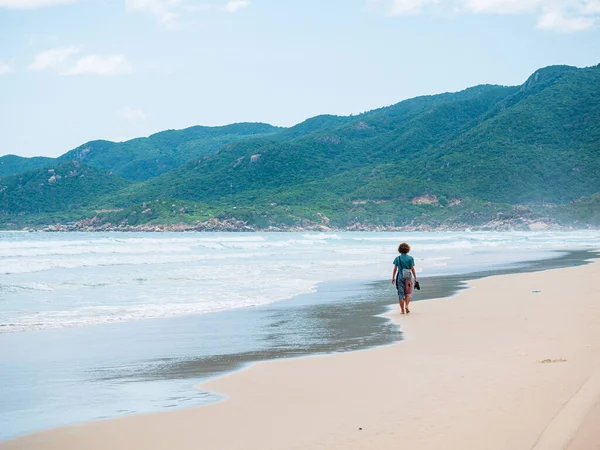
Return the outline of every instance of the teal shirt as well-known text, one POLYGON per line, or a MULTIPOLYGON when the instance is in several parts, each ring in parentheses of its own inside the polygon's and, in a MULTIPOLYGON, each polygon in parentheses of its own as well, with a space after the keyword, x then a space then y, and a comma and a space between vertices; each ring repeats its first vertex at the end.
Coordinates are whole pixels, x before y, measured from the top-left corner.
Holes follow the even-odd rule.
POLYGON ((415 266, 414 259, 410 256, 406 254, 402 254, 395 258, 394 263, 395 266, 398 266, 399 269, 410 269, 415 266))

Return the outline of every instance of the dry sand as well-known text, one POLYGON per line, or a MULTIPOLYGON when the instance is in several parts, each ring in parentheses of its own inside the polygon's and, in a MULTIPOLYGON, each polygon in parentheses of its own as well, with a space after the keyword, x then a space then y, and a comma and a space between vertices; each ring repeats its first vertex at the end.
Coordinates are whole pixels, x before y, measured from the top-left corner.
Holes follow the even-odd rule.
POLYGON ((472 282, 473 288, 451 298, 412 304, 412 314, 402 317, 396 310, 390 316, 401 324, 406 340, 390 346, 350 353, 266 362, 203 384, 202 388, 227 394, 227 401, 193 409, 121 418, 45 431, 4 443, 2 449, 96 450, 153 449, 345 449, 600 449, 600 264, 595 264, 536 273, 497 276, 472 282))

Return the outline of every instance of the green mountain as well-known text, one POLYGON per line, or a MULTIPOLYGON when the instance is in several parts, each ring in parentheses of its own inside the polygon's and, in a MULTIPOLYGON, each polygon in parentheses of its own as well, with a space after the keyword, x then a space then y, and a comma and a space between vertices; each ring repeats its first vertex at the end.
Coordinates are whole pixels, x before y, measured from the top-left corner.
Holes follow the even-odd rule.
POLYGON ((13 175, 31 170, 48 166, 54 162, 54 158, 40 157, 27 158, 14 155, 7 155, 0 157, 0 178, 3 177, 13 175))
POLYGON ((34 214, 63 211, 76 211, 88 207, 96 202, 100 196, 120 191, 131 182, 83 164, 76 161, 59 162, 47 168, 38 169, 20 174, 6 177, 0 179, 0 213, 7 215, 19 215, 34 214))
MULTIPOLYGON (((195 127, 186 130, 165 132, 120 144, 99 141, 90 143, 61 156, 61 160, 75 159, 136 181, 128 185, 115 183, 89 200, 98 209, 121 209, 103 217, 107 221, 130 222, 127 213, 151 222, 192 222, 212 217, 241 219, 260 227, 320 222, 340 226, 362 223, 374 225, 442 224, 477 224, 523 216, 533 219, 554 217, 564 223, 594 224, 598 216, 593 212, 600 189, 600 66, 581 69, 565 66, 553 66, 536 71, 521 87, 481 85, 460 92, 419 97, 355 116, 317 116, 288 129, 277 128, 262 124, 240 124, 217 128, 195 127), (139 215, 137 210, 154 202, 153 214, 139 215)), ((4 204, 0 196, 0 211, 4 204)))
MULTIPOLYGON (((258 189, 288 189, 310 182, 320 182, 325 193, 329 177, 342 174, 346 182, 338 194, 348 194, 370 182, 364 175, 379 166, 404 164, 405 160, 459 136, 463 130, 468 130, 479 117, 513 92, 515 88, 492 86, 481 86, 457 93, 417 98, 389 107, 350 118, 330 119, 334 125, 326 128, 318 127, 316 131, 291 140, 279 140, 277 134, 271 139, 248 140, 226 146, 218 154, 193 161, 178 169, 149 181, 135 190, 140 198, 161 195, 190 200, 201 194, 203 199, 217 200, 231 194, 232 189, 237 195, 258 189), (348 171, 357 171, 352 176, 348 171)), ((405 195, 401 189, 396 189, 397 195, 405 195)))
POLYGON ((419 98, 357 116, 350 121, 284 142, 263 139, 239 142, 228 146, 217 155, 193 161, 181 168, 149 181, 135 190, 141 197, 163 195, 185 199, 219 199, 231 194, 232 186, 236 194, 274 189, 274 196, 283 188, 287 191, 311 182, 320 185, 319 191, 328 192, 327 186, 339 186, 335 196, 346 195, 352 198, 409 200, 411 196, 424 194, 470 196, 496 202, 521 203, 550 202, 565 202, 600 191, 600 159, 599 155, 600 129, 600 67, 587 69, 551 68, 539 71, 522 87, 479 86, 458 93, 419 98), (549 77, 551 82, 534 82, 549 77))
MULTIPOLYGON (((196 126, 180 130, 169 130, 157 133, 145 138, 138 138, 122 142, 115 142, 100 140, 88 142, 60 156, 57 160, 62 161, 76 160, 96 168, 114 173, 128 179, 137 181, 146 180, 178 167, 192 159, 215 153, 224 145, 249 138, 272 135, 283 129, 271 125, 260 123, 239 123, 230 125, 217 127, 196 126)), ((13 155, 0 156, 0 177, 8 176, 38 168, 47 167, 54 163, 56 159, 42 157, 26 158, 13 155)))
POLYGON ((575 69, 568 67, 553 67, 536 72, 516 94, 507 98, 501 108, 483 122, 430 154, 430 158, 420 166, 433 181, 442 182, 457 187, 465 194, 493 201, 516 203, 563 203, 600 192, 600 70, 599 66, 587 69, 575 69))
POLYGON ((114 173, 128 179, 137 181, 146 180, 178 167, 192 159, 207 155, 213 154, 224 145, 253 137, 266 136, 276 133, 279 128, 266 124, 258 123, 239 123, 220 127, 209 127, 197 126, 181 130, 170 130, 157 133, 145 138, 140 138, 118 143, 100 140, 89 142, 58 157, 63 161, 76 160, 84 162, 91 166, 114 173))

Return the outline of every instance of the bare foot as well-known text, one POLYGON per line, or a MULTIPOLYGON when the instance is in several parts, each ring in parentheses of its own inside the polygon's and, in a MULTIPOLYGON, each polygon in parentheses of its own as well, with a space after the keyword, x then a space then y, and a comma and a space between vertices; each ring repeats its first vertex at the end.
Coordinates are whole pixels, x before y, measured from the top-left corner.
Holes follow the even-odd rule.
POLYGON ((407 314, 411 312, 410 311, 407 307, 406 312, 407 314))
POLYGON ((403 311, 402 309, 401 314, 404 315, 405 313, 404 309, 403 311))

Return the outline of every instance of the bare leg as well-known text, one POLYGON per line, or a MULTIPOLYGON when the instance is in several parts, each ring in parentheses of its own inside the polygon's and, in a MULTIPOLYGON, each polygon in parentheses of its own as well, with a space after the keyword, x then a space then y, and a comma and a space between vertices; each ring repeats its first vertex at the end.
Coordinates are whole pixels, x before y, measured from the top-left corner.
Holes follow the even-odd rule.
POLYGON ((410 304, 411 297, 409 297, 407 296, 405 301, 406 305, 405 307, 406 311, 406 313, 410 313, 409 306, 409 302, 410 304))
POLYGON ((405 301, 404 299, 400 299, 399 302, 401 309, 401 314, 405 314, 405 301))

